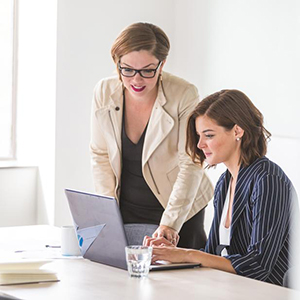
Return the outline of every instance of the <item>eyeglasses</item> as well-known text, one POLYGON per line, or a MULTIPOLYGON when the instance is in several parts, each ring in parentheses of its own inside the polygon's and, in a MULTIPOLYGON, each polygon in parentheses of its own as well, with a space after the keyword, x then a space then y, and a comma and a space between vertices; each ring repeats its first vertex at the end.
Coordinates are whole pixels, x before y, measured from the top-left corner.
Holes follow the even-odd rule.
POLYGON ((128 68, 129 67, 121 67, 120 65, 120 61, 118 64, 118 68, 123 77, 134 77, 138 72, 142 78, 151 78, 155 77, 156 73, 162 62, 160 60, 158 66, 154 69, 140 69, 140 70, 128 68))

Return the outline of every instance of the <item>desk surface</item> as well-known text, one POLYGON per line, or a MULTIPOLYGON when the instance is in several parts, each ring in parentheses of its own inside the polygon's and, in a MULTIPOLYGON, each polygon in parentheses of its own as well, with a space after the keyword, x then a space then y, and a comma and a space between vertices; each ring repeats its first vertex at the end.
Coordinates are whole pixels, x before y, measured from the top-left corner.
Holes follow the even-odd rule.
MULTIPOLYGON (((167 298, 168 299, 228 299, 232 300, 249 299, 254 300, 281 299, 300 299, 300 292, 236 275, 216 270, 206 268, 166 271, 150 272, 149 277, 142 279, 130 278, 126 271, 96 263, 81 258, 79 259, 55 259, 51 267, 58 272, 61 282, 49 283, 31 284, 11 286, 1 286, 0 290, 17 297, 30 300, 41 299, 62 299, 66 300, 89 299, 107 299, 111 300, 120 299, 141 299, 154 300, 167 298)), ((48 233, 41 236, 43 243, 53 242, 55 236, 59 238, 59 229, 48 226, 28 226, 22 227, 0 228, 0 237, 6 237, 9 243, 14 244, 18 238, 25 239, 26 235, 30 240, 43 232, 48 233)))

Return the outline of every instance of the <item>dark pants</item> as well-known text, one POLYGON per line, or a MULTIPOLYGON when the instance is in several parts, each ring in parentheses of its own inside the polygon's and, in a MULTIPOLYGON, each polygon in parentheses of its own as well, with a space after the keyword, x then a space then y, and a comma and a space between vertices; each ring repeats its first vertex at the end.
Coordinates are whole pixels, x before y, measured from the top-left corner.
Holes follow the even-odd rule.
POLYGON ((204 228, 204 227, 205 207, 194 216, 186 222, 183 225, 179 233, 180 238, 177 246, 183 248, 188 248, 197 249, 204 248, 207 240, 206 234, 204 228))

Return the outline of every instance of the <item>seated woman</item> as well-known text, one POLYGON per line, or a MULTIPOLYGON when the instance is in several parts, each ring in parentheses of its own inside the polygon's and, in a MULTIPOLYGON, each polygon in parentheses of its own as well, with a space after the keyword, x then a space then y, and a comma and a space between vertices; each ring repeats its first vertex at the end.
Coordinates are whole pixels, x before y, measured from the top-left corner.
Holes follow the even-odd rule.
POLYGON ((223 90, 207 97, 197 105, 188 120, 186 150, 193 160, 202 166, 205 160, 209 168, 223 162, 228 170, 222 174, 215 187, 214 202, 214 218, 208 240, 204 251, 178 248, 163 238, 157 239, 146 237, 143 244, 157 246, 153 250, 153 260, 165 260, 173 262, 199 262, 204 267, 209 267, 280 285, 282 285, 284 275, 289 267, 290 258, 291 216, 296 199, 296 195, 293 185, 281 168, 266 157, 267 141, 271 134, 263 127, 263 116, 246 95, 237 90, 223 90))

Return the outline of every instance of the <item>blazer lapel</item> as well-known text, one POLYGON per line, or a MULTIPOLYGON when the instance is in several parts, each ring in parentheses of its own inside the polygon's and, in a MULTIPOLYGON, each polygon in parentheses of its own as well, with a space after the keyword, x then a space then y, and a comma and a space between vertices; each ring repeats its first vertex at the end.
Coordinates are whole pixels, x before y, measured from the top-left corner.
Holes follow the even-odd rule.
POLYGON ((108 146, 111 164, 116 176, 120 179, 121 173, 121 151, 122 147, 121 142, 122 119, 123 113, 123 89, 121 84, 112 94, 109 101, 108 105, 101 108, 96 112, 97 119, 99 120, 99 125, 103 125, 103 133, 107 142, 115 146, 108 146))
POLYGON ((215 217, 217 218, 216 225, 216 227, 218 230, 219 233, 219 228, 224 205, 226 198, 226 197, 228 190, 231 177, 231 176, 228 170, 227 170, 223 181, 221 186, 220 187, 220 191, 217 198, 217 202, 216 204, 217 209, 217 213, 215 217))
POLYGON ((122 146, 121 139, 122 124, 123 114, 123 91, 122 86, 116 90, 111 96, 109 108, 110 118, 115 134, 115 137, 117 144, 119 152, 121 153, 122 146))
POLYGON ((161 84, 159 88, 158 96, 152 110, 147 129, 143 148, 142 161, 143 166, 146 164, 152 154, 155 150, 161 143, 169 133, 172 129, 174 125, 174 121, 172 117, 165 111, 163 107, 167 101, 164 96, 162 91, 161 84))
POLYGON ((214 205, 215 209, 214 213, 214 217, 212 225, 210 234, 209 243, 207 243, 208 248, 208 252, 216 254, 216 249, 219 244, 220 244, 219 235, 219 230, 224 204, 225 202, 228 189, 231 176, 228 169, 224 175, 223 179, 219 186, 219 192, 216 193, 214 197, 214 205))
POLYGON ((230 235, 230 239, 231 239, 234 231, 238 223, 239 218, 241 215, 247 204, 249 196, 247 190, 248 190, 247 177, 247 168, 242 168, 242 166, 239 172, 235 191, 232 214, 232 219, 230 235))

